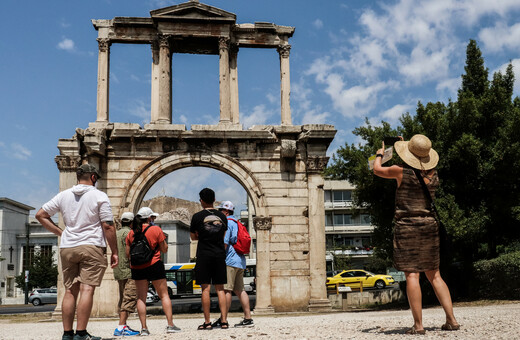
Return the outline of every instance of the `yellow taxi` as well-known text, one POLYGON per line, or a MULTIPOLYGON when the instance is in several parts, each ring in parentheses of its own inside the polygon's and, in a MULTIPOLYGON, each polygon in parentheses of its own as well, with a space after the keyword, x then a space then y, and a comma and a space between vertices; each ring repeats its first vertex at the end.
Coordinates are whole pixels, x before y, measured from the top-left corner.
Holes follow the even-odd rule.
POLYGON ((367 271, 358 269, 353 270, 345 270, 332 277, 328 277, 326 281, 327 288, 334 289, 336 285, 343 286, 347 286, 353 288, 360 288, 362 283, 363 288, 367 288, 374 287, 378 289, 382 289, 386 286, 396 283, 393 277, 389 275, 377 275, 367 271))

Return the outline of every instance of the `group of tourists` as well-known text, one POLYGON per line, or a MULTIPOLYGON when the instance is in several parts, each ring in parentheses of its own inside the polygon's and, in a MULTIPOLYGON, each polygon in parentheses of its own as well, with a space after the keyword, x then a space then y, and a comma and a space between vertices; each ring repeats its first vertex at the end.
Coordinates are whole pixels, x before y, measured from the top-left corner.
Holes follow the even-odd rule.
MULTIPOLYGON (((108 196, 94 187, 100 176, 95 166, 83 163, 77 170, 78 184, 56 195, 37 212, 36 217, 45 228, 61 237, 60 254, 65 292, 62 304, 63 340, 101 339, 91 336, 86 330, 92 307, 95 287, 100 285, 107 265, 106 252, 107 242, 112 252, 110 262, 119 285, 119 304, 120 316, 119 325, 114 332, 114 336, 149 335, 146 319, 146 297, 150 281, 158 293, 167 322, 166 333, 180 332, 179 328, 172 322, 172 306, 167 287, 164 265, 160 258, 160 253, 167 253, 166 234, 152 222, 158 216, 148 207, 141 208, 135 216, 128 211, 121 215, 121 229, 116 232, 108 196), (137 308, 142 331, 136 331, 127 326, 128 315, 137 308), (50 218, 60 211, 66 228, 62 230, 50 218), (77 315, 75 333, 73 327, 74 315, 77 315), (147 254, 143 249, 151 249, 147 254)), ((398 140, 393 146, 404 165, 382 166, 385 149, 384 142, 374 162, 373 173, 379 177, 396 180, 397 185, 395 205, 394 248, 394 266, 406 274, 406 291, 414 323, 406 334, 425 334, 422 318, 422 299, 419 278, 423 272, 431 283, 446 316, 442 330, 457 330, 461 327, 455 319, 450 292, 439 271, 440 259, 440 224, 434 208, 434 199, 439 180, 436 168, 439 158, 429 139, 423 135, 415 135, 408 141, 398 140)), ((190 238, 198 242, 196 258, 195 277, 202 290, 201 297, 204 319, 198 330, 229 329, 228 315, 233 291, 238 297, 244 312, 244 319, 234 327, 250 327, 254 325, 251 315, 248 294, 244 291, 243 276, 246 265, 245 255, 234 248, 239 232, 239 222, 233 218, 234 204, 225 200, 218 208, 214 208, 215 192, 207 187, 198 193, 203 210, 193 215, 190 224, 190 238), (210 288, 213 284, 219 300, 220 316, 214 323, 210 319, 210 288)))
MULTIPOLYGON (((78 184, 67 190, 62 191, 41 207, 36 215, 37 220, 48 230, 61 237, 60 246, 60 256, 65 292, 62 303, 63 340, 83 340, 102 339, 87 333, 87 327, 92 309, 95 288, 101 284, 107 265, 106 251, 107 243, 111 251, 110 263, 119 287, 119 325, 114 331, 113 336, 150 335, 146 320, 146 297, 151 282, 160 299, 167 322, 166 333, 176 333, 182 330, 173 323, 172 305, 168 291, 164 264, 161 259, 161 253, 168 253, 166 235, 154 221, 158 214, 148 207, 143 207, 135 214, 125 211, 121 216, 121 227, 117 232, 108 196, 94 186, 101 176, 96 167, 90 164, 83 164, 77 170, 78 184), (127 325, 128 316, 136 310, 141 324, 141 331, 134 330, 127 325), (50 218, 60 211, 66 228, 62 229, 50 218), (76 332, 73 327, 76 315, 76 332)), ((198 329, 229 328, 227 314, 231 304, 231 292, 235 292, 241 302, 245 318, 234 327, 253 327, 248 297, 244 290, 243 277, 246 262, 244 255, 236 253, 233 246, 237 238, 237 221, 233 218, 234 206, 227 200, 218 209, 214 209, 215 193, 208 187, 199 192, 203 210, 193 215, 190 228, 191 239, 198 240, 195 280, 202 286, 202 303, 205 321, 198 329), (221 315, 214 323, 210 322, 210 284, 215 286, 218 296, 221 315)))

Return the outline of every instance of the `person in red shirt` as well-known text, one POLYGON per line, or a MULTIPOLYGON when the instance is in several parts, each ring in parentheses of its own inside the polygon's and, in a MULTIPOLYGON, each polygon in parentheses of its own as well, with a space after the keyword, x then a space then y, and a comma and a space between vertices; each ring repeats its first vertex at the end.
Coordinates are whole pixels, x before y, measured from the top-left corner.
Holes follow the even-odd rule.
POLYGON ((126 253, 130 260, 130 266, 133 280, 135 280, 137 291, 137 309, 140 321, 142 326, 141 335, 149 335, 150 333, 146 324, 146 300, 149 282, 152 283, 162 303, 162 307, 168 323, 167 329, 167 333, 174 333, 182 330, 174 325, 172 319, 172 304, 168 292, 164 264, 160 258, 160 253, 166 253, 168 249, 166 241, 166 236, 160 227, 155 225, 150 225, 153 212, 149 207, 144 207, 139 210, 134 219, 132 229, 127 236, 126 241, 126 253), (139 265, 132 265, 130 254, 130 246, 134 239, 135 234, 144 230, 149 226, 151 227, 146 230, 145 236, 151 248, 154 249, 154 254, 151 260, 147 263, 139 265))

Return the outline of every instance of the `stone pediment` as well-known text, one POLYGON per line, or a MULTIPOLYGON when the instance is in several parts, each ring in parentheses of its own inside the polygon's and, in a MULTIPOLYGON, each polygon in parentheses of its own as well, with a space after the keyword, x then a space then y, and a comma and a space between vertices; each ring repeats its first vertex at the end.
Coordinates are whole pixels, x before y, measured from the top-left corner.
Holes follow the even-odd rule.
POLYGON ((167 20, 192 21, 221 21, 233 23, 236 21, 236 15, 218 8, 199 3, 198 1, 191 1, 151 11, 150 13, 152 18, 156 20, 167 19, 167 20))

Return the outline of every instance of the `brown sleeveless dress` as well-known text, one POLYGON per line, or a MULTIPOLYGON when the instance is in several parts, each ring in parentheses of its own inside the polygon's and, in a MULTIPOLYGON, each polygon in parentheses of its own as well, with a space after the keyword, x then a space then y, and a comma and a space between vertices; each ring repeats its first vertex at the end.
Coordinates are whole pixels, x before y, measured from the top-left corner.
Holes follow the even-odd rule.
MULTIPOLYGON (((393 257, 394 263, 394 267, 399 270, 409 272, 421 272, 438 269, 440 260, 439 243, 439 233, 438 226, 420 183, 412 169, 404 166, 403 171, 403 178, 401 184, 396 191, 396 195, 394 225, 394 241, 393 239, 394 251, 393 257)), ((433 199, 435 198, 435 192, 439 184, 437 171, 434 171, 432 179, 427 185, 433 199)))

